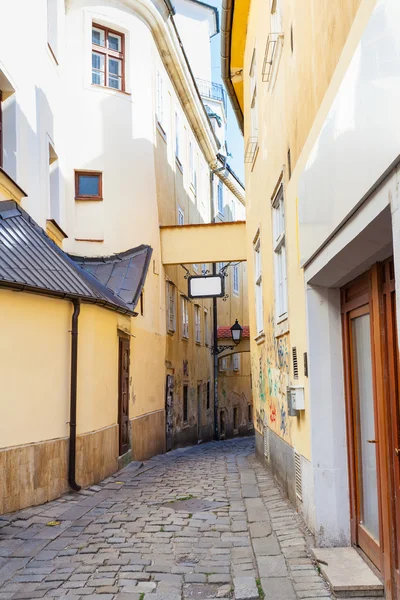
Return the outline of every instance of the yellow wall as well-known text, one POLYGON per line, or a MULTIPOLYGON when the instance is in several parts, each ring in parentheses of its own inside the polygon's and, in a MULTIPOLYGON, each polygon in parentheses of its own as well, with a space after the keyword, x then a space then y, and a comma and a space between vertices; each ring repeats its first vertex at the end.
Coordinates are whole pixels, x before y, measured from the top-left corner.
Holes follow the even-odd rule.
MULTIPOLYGON (((0 290, 0 354, 1 376, 0 429, 1 448, 65 437, 69 435, 68 425, 70 401, 71 319, 73 310, 71 302, 30 294, 5 290, 0 290)), ((117 423, 118 415, 118 339, 117 313, 82 303, 79 321, 78 357, 77 434, 89 432, 117 423)))
MULTIPOLYGON (((328 86, 361 0, 343 0, 335 2, 280 0, 284 35, 282 51, 276 73, 269 83, 262 81, 262 67, 267 39, 270 29, 270 2, 266 0, 252 0, 247 23, 244 10, 240 25, 234 21, 232 45, 240 48, 241 40, 234 32, 246 31, 246 47, 242 62, 244 77, 244 96, 245 144, 250 134, 250 87, 249 72, 254 49, 256 50, 258 114, 258 151, 254 163, 246 165, 247 245, 249 285, 250 327, 255 332, 255 312, 253 239, 260 229, 262 258, 265 338, 252 342, 252 370, 256 428, 261 432, 265 416, 270 428, 306 457, 310 458, 310 430, 308 394, 308 379, 304 376, 303 353, 307 350, 304 278, 299 265, 297 219, 297 176, 296 163, 328 86), (275 323, 274 266, 272 246, 272 215, 271 202, 277 183, 283 175, 285 202, 287 278, 288 282, 288 320, 280 324, 275 323), (299 417, 287 417, 286 388, 288 384, 304 385, 306 393, 306 410, 301 412, 299 417), (299 364, 299 380, 293 380, 292 363, 292 347, 296 345, 299 364), (287 154, 290 148, 292 175, 289 181, 287 154), (293 30, 293 53, 291 49, 291 26, 293 30)), ((234 20, 240 13, 235 11, 234 20)))

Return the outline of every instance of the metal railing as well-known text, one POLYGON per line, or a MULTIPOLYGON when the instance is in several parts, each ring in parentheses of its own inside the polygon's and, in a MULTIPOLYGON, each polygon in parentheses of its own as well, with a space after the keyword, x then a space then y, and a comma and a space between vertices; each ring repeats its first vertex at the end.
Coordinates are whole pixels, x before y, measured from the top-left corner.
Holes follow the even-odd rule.
POLYGON ((200 94, 202 97, 206 97, 217 100, 221 101, 223 104, 225 112, 227 111, 227 95, 224 87, 220 84, 215 83, 200 79, 196 79, 196 83, 200 94))

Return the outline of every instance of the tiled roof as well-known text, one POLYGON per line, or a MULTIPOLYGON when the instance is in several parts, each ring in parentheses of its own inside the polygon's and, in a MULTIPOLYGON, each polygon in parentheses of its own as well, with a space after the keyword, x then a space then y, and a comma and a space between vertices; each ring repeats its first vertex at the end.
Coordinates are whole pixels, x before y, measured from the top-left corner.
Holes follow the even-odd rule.
MULTIPOLYGON (((227 339, 232 337, 231 330, 230 326, 224 327, 226 326, 219 326, 217 330, 217 338, 220 339, 227 339)), ((242 338, 248 338, 250 337, 250 333, 249 326, 242 326, 243 329, 242 334, 242 338)))
POLYGON ((143 288, 152 254, 152 249, 150 246, 142 245, 140 246, 115 255, 94 258, 90 257, 85 257, 71 256, 84 270, 92 275, 101 283, 109 288, 129 306, 133 311, 139 300, 143 288))
POLYGON ((103 285, 95 278, 81 268, 49 238, 42 228, 14 201, 0 201, 0 286, 66 298, 79 298, 86 302, 95 303, 117 311, 129 314, 133 314, 131 307, 109 289, 103 285))

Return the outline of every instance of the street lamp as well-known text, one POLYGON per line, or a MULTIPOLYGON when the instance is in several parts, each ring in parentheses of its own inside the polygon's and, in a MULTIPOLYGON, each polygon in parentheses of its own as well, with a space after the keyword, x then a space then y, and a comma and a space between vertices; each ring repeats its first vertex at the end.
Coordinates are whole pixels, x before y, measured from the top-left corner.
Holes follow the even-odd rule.
POLYGON ((243 329, 236 318, 234 325, 231 328, 231 332, 232 338, 235 344, 241 343, 240 342, 243 329))
POLYGON ((233 348, 240 343, 243 329, 236 318, 234 325, 230 328, 231 332, 232 339, 235 345, 229 344, 231 345, 224 345, 214 346, 210 349, 213 355, 217 355, 226 350, 233 348))

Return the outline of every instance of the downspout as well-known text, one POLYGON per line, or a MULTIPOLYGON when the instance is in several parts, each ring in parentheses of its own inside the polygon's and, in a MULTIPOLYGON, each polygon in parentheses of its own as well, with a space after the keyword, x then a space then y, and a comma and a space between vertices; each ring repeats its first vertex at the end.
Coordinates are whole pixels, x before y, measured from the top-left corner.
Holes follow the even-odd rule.
MULTIPOLYGON (((213 373, 214 395, 214 438, 219 441, 218 405, 218 354, 213 354, 213 373)), ((216 223, 215 214, 214 191, 214 172, 210 171, 210 206, 211 222, 216 223)), ((218 343, 217 328, 218 330, 217 305, 217 298, 213 298, 213 346, 215 350, 218 343)), ((213 263, 212 270, 214 276, 217 272, 216 263, 213 263)))
POLYGON ((68 481, 70 487, 75 491, 79 491, 81 487, 76 481, 76 429, 77 407, 77 369, 78 347, 78 319, 80 312, 80 300, 75 298, 72 302, 74 307, 72 318, 71 337, 71 375, 70 398, 70 423, 69 458, 68 481))

